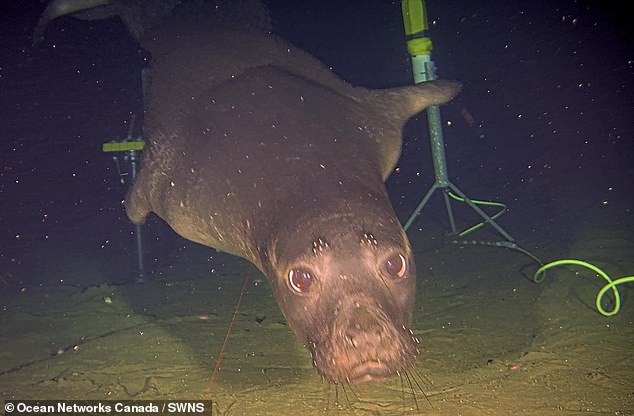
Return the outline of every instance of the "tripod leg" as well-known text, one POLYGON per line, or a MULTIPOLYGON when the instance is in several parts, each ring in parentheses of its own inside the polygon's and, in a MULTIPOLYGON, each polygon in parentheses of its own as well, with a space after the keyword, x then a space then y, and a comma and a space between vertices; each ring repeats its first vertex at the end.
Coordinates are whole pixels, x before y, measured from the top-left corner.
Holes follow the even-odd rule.
POLYGON ((136 236, 137 250, 138 273, 138 277, 139 281, 143 281, 145 277, 145 273, 143 257, 142 227, 139 223, 134 226, 136 227, 135 232, 136 236))
POLYGON ((443 195, 447 212, 450 224, 452 235, 456 235, 457 234, 455 222, 452 210, 448 193, 449 192, 447 188, 443 188, 443 195))
POLYGON ((406 232, 417 216, 426 204, 435 191, 438 187, 438 183, 434 183, 434 185, 432 186, 411 215, 403 227, 406 232))

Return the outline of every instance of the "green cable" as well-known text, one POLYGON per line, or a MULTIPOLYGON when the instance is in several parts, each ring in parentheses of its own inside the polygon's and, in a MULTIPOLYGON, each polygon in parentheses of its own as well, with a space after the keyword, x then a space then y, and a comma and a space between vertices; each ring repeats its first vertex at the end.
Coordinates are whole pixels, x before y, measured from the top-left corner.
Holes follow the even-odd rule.
MULTIPOLYGON (((471 199, 471 203, 472 202, 477 205, 492 206, 501 207, 502 209, 498 212, 490 216, 490 221, 494 221, 496 219, 506 212, 507 207, 505 204, 496 202, 479 200, 471 199)), ((457 234, 461 237, 474 231, 486 225, 489 221, 483 221, 457 234)), ((456 200, 461 202, 465 202, 464 198, 459 197, 451 192, 447 192, 449 196, 456 200)))
MULTIPOLYGON (((537 283, 541 282, 545 276, 544 272, 548 269, 565 264, 582 266, 591 269, 606 280, 607 284, 601 289, 597 295, 595 303, 597 310, 606 317, 616 315, 620 309, 620 295, 617 289, 617 286, 624 283, 634 282, 634 276, 623 277, 613 281, 607 274, 597 267, 589 263, 583 261, 571 259, 565 259, 552 262, 542 266, 535 272, 533 280, 537 283), (606 292, 611 289, 614 295, 615 303, 614 307, 611 311, 607 311, 601 306, 601 301, 606 292)), ((474 231, 480 228, 504 214, 507 208, 505 204, 496 202, 477 200, 472 199, 471 202, 477 205, 492 206, 500 207, 502 209, 490 217, 490 220, 481 222, 459 233, 461 237, 474 231)), ((502 243, 488 244, 493 245, 502 246, 518 250, 527 255, 541 265, 541 261, 529 252, 512 243, 502 243)), ((456 200, 464 203, 465 199, 458 196, 448 191, 449 196, 456 200)))
POLYGON ((590 269, 605 279, 608 283, 601 289, 597 295, 595 305, 600 313, 605 316, 612 316, 618 313, 620 306, 620 296, 616 286, 623 283, 634 282, 634 276, 623 277, 613 281, 607 274, 597 267, 589 263, 583 261, 571 259, 565 259, 549 263, 541 267, 535 272, 533 280, 537 283, 541 282, 544 279, 538 275, 553 267, 566 264, 582 266, 590 269), (613 310, 607 311, 601 306, 601 300, 605 294, 610 289, 612 289, 615 300, 615 304, 613 310))

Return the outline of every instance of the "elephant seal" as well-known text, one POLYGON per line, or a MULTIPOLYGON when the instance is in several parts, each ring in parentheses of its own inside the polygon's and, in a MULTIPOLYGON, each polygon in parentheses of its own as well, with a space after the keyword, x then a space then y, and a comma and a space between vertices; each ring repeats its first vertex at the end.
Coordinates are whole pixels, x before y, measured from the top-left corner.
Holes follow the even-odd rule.
MULTIPOLYGON (((255 1, 183 4, 147 24, 139 23, 138 12, 131 12, 132 2, 108 2, 109 12, 120 15, 152 56, 151 77, 145 92, 145 134, 147 143, 140 172, 124 203, 130 221, 139 224, 153 211, 184 238, 244 258, 258 267, 268 277, 280 308, 297 337, 310 351, 315 369, 330 383, 367 383, 409 370, 417 359, 417 341, 409 327, 415 295, 415 267, 410 244, 392 208, 384 184, 400 156, 402 124, 429 105, 438 105, 451 99, 460 89, 458 82, 436 81, 414 86, 374 91, 349 85, 314 58, 272 34, 265 8, 255 1)), ((56 0, 50 16, 56 16, 63 0, 56 0)), ((151 2, 141 0, 143 9, 151 2)))

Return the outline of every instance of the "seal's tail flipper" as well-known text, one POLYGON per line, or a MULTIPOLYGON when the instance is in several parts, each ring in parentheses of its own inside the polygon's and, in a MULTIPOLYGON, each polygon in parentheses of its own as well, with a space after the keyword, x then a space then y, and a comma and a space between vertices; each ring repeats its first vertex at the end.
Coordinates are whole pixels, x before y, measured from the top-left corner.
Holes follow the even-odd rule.
POLYGON ((154 25, 171 12, 182 0, 52 0, 47 6, 34 30, 32 39, 34 45, 42 40, 47 24, 56 18, 69 15, 79 19, 90 20, 95 20, 118 16, 123 20, 131 34, 139 41, 146 29, 154 25))

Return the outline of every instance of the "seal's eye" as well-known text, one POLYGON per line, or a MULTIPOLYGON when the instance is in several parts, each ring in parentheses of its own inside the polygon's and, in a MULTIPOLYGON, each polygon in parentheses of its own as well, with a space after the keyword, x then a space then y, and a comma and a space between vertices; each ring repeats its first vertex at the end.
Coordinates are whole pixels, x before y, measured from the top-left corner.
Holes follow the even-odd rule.
POLYGON ((386 272, 390 277, 395 278, 402 278, 406 273, 407 268, 407 264, 406 260, 402 254, 395 253, 388 257, 384 264, 386 272))
POLYGON ((292 289, 299 293, 305 293, 309 291, 313 281, 313 277, 308 271, 301 269, 290 269, 288 276, 289 283, 292 289))

